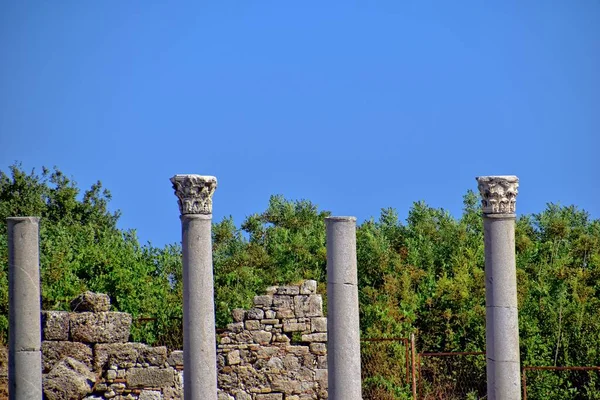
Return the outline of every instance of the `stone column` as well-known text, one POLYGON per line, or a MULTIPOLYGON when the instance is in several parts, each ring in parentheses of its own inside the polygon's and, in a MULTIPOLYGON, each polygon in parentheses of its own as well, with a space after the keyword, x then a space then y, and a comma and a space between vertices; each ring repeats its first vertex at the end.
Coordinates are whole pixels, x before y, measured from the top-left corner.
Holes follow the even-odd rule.
POLYGON ((8 274, 9 286, 9 400, 42 399, 41 333, 41 307, 39 261, 39 217, 13 217, 7 218, 9 266, 8 274))
POLYGON ((518 193, 518 178, 514 176, 486 176, 477 178, 478 186, 482 199, 482 205, 484 229, 485 261, 486 311, 487 396, 488 400, 508 400, 521 399, 519 336, 515 251, 515 216, 516 197, 518 193))
POLYGON ((325 219, 326 225, 327 249, 327 273, 328 317, 327 321, 328 337, 328 391, 330 400, 362 400, 361 387, 361 367, 360 344, 359 309, 357 279, 356 234, 356 217, 330 217, 325 219))
POLYGON ((217 400, 217 376, 215 319, 211 233, 212 213, 212 197, 217 186, 217 179, 211 176, 189 175, 177 175, 170 179, 177 197, 181 215, 182 231, 183 271, 184 377, 184 400, 217 400))

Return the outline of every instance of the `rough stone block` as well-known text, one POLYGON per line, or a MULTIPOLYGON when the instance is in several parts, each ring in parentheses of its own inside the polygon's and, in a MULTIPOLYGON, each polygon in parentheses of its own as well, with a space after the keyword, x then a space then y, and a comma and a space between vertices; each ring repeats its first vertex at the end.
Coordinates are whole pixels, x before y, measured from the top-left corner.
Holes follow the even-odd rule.
POLYGON ((239 350, 235 350, 230 352, 227 354, 227 364, 230 365, 236 365, 241 363, 240 352, 239 350))
POLYGON ((266 394, 257 394, 255 398, 257 400, 283 400, 283 393, 270 393, 266 394))
POLYGON ((273 307, 274 307, 278 309, 293 309, 294 307, 294 301, 292 296, 284 295, 277 295, 273 296, 273 307))
POLYGON ((242 322, 244 319, 245 314, 245 310, 240 308, 232 310, 232 315, 234 322, 242 322))
POLYGON ((294 298, 294 307, 295 313, 297 317, 319 317, 323 316, 323 310, 322 299, 321 295, 301 295, 294 298))
POLYGON ((131 368, 127 371, 126 378, 127 384, 130 388, 151 387, 157 388, 158 387, 169 387, 173 385, 175 380, 176 371, 172 368, 146 367, 148 368, 131 368))
POLYGON ((311 319, 311 332, 327 332, 327 318, 325 317, 316 317, 311 319))
POLYGON ((87 312, 81 313, 70 313, 70 324, 71 340, 86 343, 113 343, 126 342, 129 337, 132 320, 131 314, 119 312, 99 312, 97 313, 87 312))
POLYGON ((172 351, 167 360, 167 363, 171 366, 175 367, 176 366, 182 366, 184 365, 183 356, 183 351, 181 350, 174 350, 176 351, 172 351))
POLYGON ((312 342, 309 346, 311 353, 318 355, 326 355, 327 351, 326 349, 326 345, 323 343, 312 342))
POLYGON ((301 323, 288 321, 284 320, 283 323, 283 331, 286 332, 302 332, 306 330, 307 330, 307 324, 305 323, 301 323))
POLYGON ((292 309, 284 308, 276 311, 276 318, 281 319, 291 319, 295 317, 295 314, 293 310, 292 309))
POLYGON ((142 390, 139 395, 138 400, 162 400, 162 395, 160 391, 148 390, 142 390))
POLYGON ((69 313, 65 311, 42 311, 42 324, 43 340, 55 340, 64 341, 69 340, 69 313))
POLYGON ((273 297, 269 295, 265 295, 263 296, 255 296, 254 299, 254 305, 258 307, 271 307, 273 301, 273 297))
POLYGON ((254 342, 263 345, 270 343, 272 337, 272 333, 271 332, 263 331, 253 331, 252 335, 254 342))
POLYGON ((301 340, 304 342, 327 342, 327 333, 314 333, 312 334, 308 334, 302 335, 301 340))
POLYGON ((72 358, 84 364, 87 368, 92 369, 93 363, 93 353, 91 347, 83 343, 64 341, 44 341, 42 344, 42 369, 44 373, 49 372, 58 362, 67 357, 72 358))
POLYGON ((82 398, 91 393, 93 386, 96 381, 95 375, 90 371, 86 365, 72 358, 68 357, 58 363, 43 379, 43 384, 45 399, 50 400, 77 400, 82 398))
POLYGON ((317 281, 313 280, 305 280, 300 287, 300 294, 315 294, 317 289, 317 281))
POLYGON ((75 312, 102 312, 109 311, 110 307, 110 298, 108 295, 100 293, 95 293, 90 291, 86 291, 70 302, 71 310, 75 312))
POLYGON ((245 326, 247 330, 256 330, 260 329, 260 321, 256 320, 248 320, 245 322, 245 326))
POLYGON ((138 360, 139 350, 143 345, 138 343, 115 343, 113 344, 96 344, 94 347, 95 360, 94 361, 94 369, 97 370, 113 366, 124 368, 134 367, 138 360))
POLYGON ((258 308, 254 308, 252 309, 247 311, 246 315, 246 319, 249 320, 259 320, 264 318, 264 310, 258 308))
POLYGON ((244 328, 244 323, 242 322, 235 322, 227 325, 227 329, 232 332, 237 333, 241 332, 244 328))
POLYGON ((297 286, 281 286, 277 288, 277 294, 280 295, 298 295, 300 292, 300 288, 297 286))

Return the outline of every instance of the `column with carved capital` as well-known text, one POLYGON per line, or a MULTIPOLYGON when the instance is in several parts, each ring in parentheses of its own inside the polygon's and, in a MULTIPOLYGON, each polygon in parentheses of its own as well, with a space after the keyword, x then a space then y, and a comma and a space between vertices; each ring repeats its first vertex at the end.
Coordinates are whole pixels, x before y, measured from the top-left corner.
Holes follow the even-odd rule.
POLYGON ((484 228, 485 263, 486 309, 487 398, 491 400, 510 400, 521 399, 519 336, 515 250, 516 197, 518 193, 519 179, 515 176, 485 176, 476 178, 481 196, 484 228))
POLYGON ((217 179, 211 176, 191 175, 177 175, 170 179, 177 197, 181 215, 182 231, 183 272, 184 378, 184 400, 217 400, 217 373, 214 294, 211 233, 212 215, 212 197, 217 186, 217 179))

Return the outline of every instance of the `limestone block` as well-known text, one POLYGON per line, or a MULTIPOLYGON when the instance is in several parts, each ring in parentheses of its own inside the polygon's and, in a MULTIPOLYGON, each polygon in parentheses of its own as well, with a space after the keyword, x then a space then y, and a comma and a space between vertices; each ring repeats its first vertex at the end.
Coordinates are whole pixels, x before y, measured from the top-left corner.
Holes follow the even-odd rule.
POLYGON ((249 394, 241 390, 236 390, 233 392, 235 400, 252 400, 252 396, 249 394))
POLYGON ((272 310, 265 310, 265 318, 268 319, 272 319, 276 318, 276 312, 272 310))
POLYGON ((94 347, 95 360, 94 361, 94 369, 97 370, 111 366, 114 366, 122 368, 131 368, 137 363, 140 347, 144 345, 136 343, 115 343, 113 344, 96 344, 94 347))
POLYGON ((141 345, 138 349, 138 363, 147 364, 151 366, 163 366, 167 359, 167 348, 164 346, 153 347, 146 345, 141 345))
POLYGON ((279 295, 293 295, 291 296, 298 295, 300 292, 300 288, 297 286, 281 286, 277 288, 277 292, 275 292, 279 295))
POLYGON ((227 393, 219 390, 217 393, 217 400, 235 400, 234 398, 227 393))
POLYGON ((230 352, 227 354, 227 364, 230 365, 236 365, 241 363, 240 352, 239 350, 235 350, 230 352))
POLYGON ((260 328, 260 321, 256 320, 247 320, 245 323, 245 328, 248 330, 259 330, 260 328))
POLYGON ((274 295, 273 298, 273 307, 277 308, 278 309, 293 309, 294 307, 294 301, 292 296, 286 295, 274 295))
POLYGON ((309 346, 311 353, 318 355, 324 355, 327 353, 326 346, 324 343, 312 342, 309 346))
POLYGON ((139 395, 138 400, 162 400, 162 395, 160 391, 146 390, 142 390, 139 395))
POLYGON ((171 352, 167 360, 167 363, 171 366, 175 367, 176 366, 182 366, 184 365, 183 356, 183 351, 181 350, 176 350, 171 352))
POLYGON ((270 393, 266 394, 257 394, 255 398, 255 400, 283 400, 283 393, 270 393))
POLYGON ((270 343, 272 337, 272 333, 270 332, 264 331, 260 330, 262 331, 253 331, 252 335, 254 342, 263 345, 270 343))
POLYGON ((236 322, 227 325, 227 329, 232 332, 237 333, 241 332, 244 328, 244 323, 242 322, 236 322))
POLYGON ((255 296, 253 300, 255 306, 260 307, 272 307, 273 297, 269 295, 265 295, 263 296, 255 296))
POLYGON ((311 332, 327 332, 327 318, 325 317, 316 317, 311 319, 311 332))
POLYGON ((72 358, 68 357, 60 361, 43 379, 43 384, 45 399, 50 400, 79 400, 92 392, 93 385, 96 381, 95 375, 90 371, 86 365, 72 358))
POLYGON ((305 280, 300 287, 300 294, 315 294, 317 289, 317 281, 313 280, 305 280))
POLYGON ((290 377, 283 375, 278 375, 273 377, 272 384, 272 390, 278 392, 282 392, 286 394, 298 393, 300 390, 300 382, 294 377, 290 377))
POLYGON ((294 307, 295 313, 297 317, 319 317, 323 316, 323 310, 322 299, 321 295, 301 295, 294 298, 294 307))
POLYGON ((242 322, 244 319, 245 314, 245 310, 240 308, 236 309, 235 308, 232 312, 232 315, 234 322, 242 322))
POLYGON ((130 314, 119 312, 100 312, 96 313, 88 312, 70 313, 70 324, 71 340, 86 343, 111 343, 126 342, 129 337, 132 318, 130 314))
POLYGON ((108 295, 100 293, 95 293, 90 291, 86 291, 70 302, 71 310, 75 312, 102 312, 109 311, 110 307, 110 299, 108 295))
POLYGON ((307 325, 308 324, 304 323, 293 322, 285 320, 283 322, 283 331, 286 332, 301 332, 307 330, 307 325))
POLYGON ((146 367, 148 368, 131 368, 127 371, 126 376, 127 385, 131 388, 142 387, 169 387, 174 384, 176 371, 172 368, 146 367))
POLYGON ((261 309, 257 308, 253 308, 253 309, 248 310, 246 314, 246 319, 249 320, 259 320, 264 318, 264 311, 261 309))
POLYGON ((64 311, 42 311, 42 324, 43 340, 56 340, 65 341, 69 339, 69 313, 64 311))
POLYGON ((64 341, 44 341, 42 344, 42 367, 43 373, 48 373, 62 358, 70 357, 86 365, 87 368, 92 369, 93 361, 93 353, 91 347, 83 343, 64 341))
POLYGON ((276 312, 276 318, 281 319, 290 319, 295 317, 295 314, 293 309, 287 308, 281 308, 283 309, 278 309, 276 312))
POLYGON ((314 333, 312 334, 308 334, 302 335, 301 340, 304 342, 327 342, 327 333, 314 333))
POLYGON ((269 325, 274 325, 279 324, 280 321, 277 319, 263 319, 259 322, 262 324, 269 325))

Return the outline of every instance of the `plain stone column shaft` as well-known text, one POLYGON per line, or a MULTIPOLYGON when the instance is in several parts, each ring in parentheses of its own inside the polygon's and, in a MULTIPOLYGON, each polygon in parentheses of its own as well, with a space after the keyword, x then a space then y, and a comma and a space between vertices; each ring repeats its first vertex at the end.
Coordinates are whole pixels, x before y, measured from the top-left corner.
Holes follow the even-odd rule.
POLYGON ((515 214, 518 178, 514 176, 489 176, 477 178, 482 199, 483 223, 484 229, 486 305, 486 318, 487 398, 491 400, 521 400, 521 388, 517 291, 515 248, 515 214))
POLYGON ((357 276, 356 240, 356 217, 330 217, 325 219, 327 240, 327 272, 328 320, 327 324, 328 334, 328 391, 330 400, 362 400, 359 311, 357 276))
POLYGON ((40 273, 39 268, 39 217, 14 217, 7 218, 8 236, 9 269, 8 273, 9 287, 9 396, 10 400, 42 399, 41 335, 40 273))
POLYGON ((189 400, 217 400, 217 395, 216 345, 212 254, 211 231, 212 215, 196 214, 181 215, 182 226, 184 313, 184 399, 189 400))
POLYGON ((517 299, 515 249, 515 215, 498 216, 493 214, 484 216, 484 222, 486 294, 486 344, 488 363, 488 391, 490 399, 521 399, 520 373, 519 333, 517 299))

